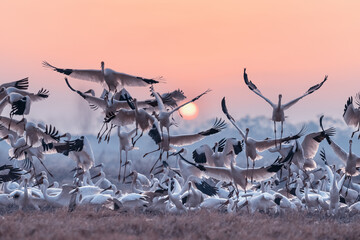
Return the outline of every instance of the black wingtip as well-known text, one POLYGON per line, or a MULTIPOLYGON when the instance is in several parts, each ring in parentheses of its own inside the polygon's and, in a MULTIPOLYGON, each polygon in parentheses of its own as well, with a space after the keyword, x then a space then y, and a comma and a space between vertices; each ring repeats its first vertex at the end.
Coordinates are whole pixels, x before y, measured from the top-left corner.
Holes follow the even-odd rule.
POLYGON ((48 98, 49 96, 49 90, 42 88, 38 91, 37 96, 44 98, 48 98))
POLYGON ((226 128, 226 124, 225 121, 220 118, 216 118, 212 128, 209 129, 205 131, 199 132, 198 134, 205 136, 207 136, 215 134, 221 131, 226 128))
POLYGON ((323 147, 320 152, 320 154, 321 160, 326 164, 324 165, 328 165, 327 159, 326 156, 325 150, 323 147))
POLYGON ((27 90, 29 86, 29 84, 28 77, 25 78, 20 80, 19 80, 15 82, 15 86, 14 87, 20 90, 27 90))
POLYGON ((231 120, 234 121, 233 117, 229 114, 226 104, 226 101, 224 96, 221 102, 221 105, 223 113, 225 114, 227 118, 231 121, 231 120))
POLYGON ((161 135, 158 130, 155 124, 153 124, 153 126, 150 130, 148 134, 155 142, 157 144, 158 144, 162 141, 161 136, 161 135))
MULTIPOLYGON (((324 117, 324 116, 323 114, 320 118, 320 126, 322 130, 322 133, 325 137, 329 145, 331 144, 331 141, 329 133, 328 135, 327 133, 324 129, 322 122, 324 117)), ((331 133, 335 131, 335 128, 329 128, 331 129, 330 132, 331 133)))
POLYGON ((218 193, 218 189, 214 186, 209 185, 207 182, 203 181, 200 183, 195 182, 195 185, 199 191, 200 190, 203 193, 211 197, 216 195, 218 193))

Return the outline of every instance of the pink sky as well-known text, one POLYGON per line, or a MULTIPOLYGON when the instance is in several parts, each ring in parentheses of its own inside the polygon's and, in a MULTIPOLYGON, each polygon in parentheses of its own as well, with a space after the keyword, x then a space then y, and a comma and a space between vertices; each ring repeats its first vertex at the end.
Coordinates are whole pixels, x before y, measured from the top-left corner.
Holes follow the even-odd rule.
MULTIPOLYGON (((122 72, 145 77, 163 76, 167 83, 155 86, 159 92, 181 88, 190 98, 210 88, 212 92, 198 101, 200 120, 223 115, 220 106, 221 98, 226 95, 229 109, 235 117, 265 115, 271 118, 271 110, 267 103, 250 91, 245 85, 242 78, 243 68, 247 67, 249 77, 267 97, 275 101, 278 94, 282 92, 284 103, 301 95, 311 86, 323 80, 325 75, 329 75, 328 80, 320 90, 297 103, 294 107, 286 112, 291 121, 302 121, 315 118, 320 114, 341 118, 346 99, 360 90, 359 78, 360 74, 360 28, 359 1, 246 1, 90 1, 73 1, 63 0, 56 4, 52 1, 2 1, 0 52, 1 67, 0 72, 2 82, 14 80, 30 76, 30 90, 35 91, 42 87, 50 90, 50 98, 42 103, 34 103, 30 117, 55 124, 66 131, 71 123, 77 130, 83 123, 73 119, 87 119, 79 109, 84 109, 86 116, 94 116, 80 97, 68 90, 61 75, 43 68, 41 63, 44 59, 56 66, 70 68, 100 68, 100 61, 105 61, 106 67, 122 72)), ((100 91, 97 85, 78 80, 70 79, 72 84, 80 90, 86 90, 90 87, 100 91)), ((130 92, 139 99, 149 97, 149 90, 131 88, 130 92)))

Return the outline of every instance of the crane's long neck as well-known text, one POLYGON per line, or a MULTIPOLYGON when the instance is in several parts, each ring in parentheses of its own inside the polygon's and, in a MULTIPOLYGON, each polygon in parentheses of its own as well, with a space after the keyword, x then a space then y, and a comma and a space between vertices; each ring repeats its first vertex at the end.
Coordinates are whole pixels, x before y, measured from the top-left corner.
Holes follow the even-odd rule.
POLYGON ((137 189, 136 188, 137 174, 134 174, 133 177, 132 184, 131 182, 131 187, 132 191, 136 193, 140 191, 137 189))
POLYGON ((277 107, 279 110, 281 106, 281 102, 282 96, 280 93, 278 101, 278 105, 277 107))
POLYGON ((101 71, 104 77, 105 74, 104 73, 104 62, 102 60, 101 65, 101 71))
POLYGON ((300 187, 301 181, 299 180, 298 179, 296 188, 295 192, 296 196, 300 199, 302 198, 302 193, 301 195, 300 189, 301 185, 300 187))
POLYGON ((331 181, 331 188, 336 190, 337 192, 338 190, 338 188, 336 179, 334 175, 335 174, 331 174, 331 178, 332 176, 331 181))
POLYGON ((305 189, 305 198, 308 203, 309 200, 309 196, 308 198, 309 190, 309 186, 310 185, 306 184, 305 189))
POLYGON ((219 144, 217 142, 215 145, 215 150, 214 152, 217 156, 219 148, 219 144))
POLYGON ((134 109, 136 114, 138 114, 138 108, 137 101, 135 98, 134 103, 135 109, 134 109))
POLYGON ((41 189, 45 199, 46 200, 48 201, 50 198, 50 197, 47 192, 47 187, 48 189, 49 184, 48 180, 44 179, 43 182, 42 187, 41 185, 41 189))
POLYGON ((12 147, 14 148, 15 146, 14 147, 15 141, 14 143, 14 138, 13 134, 9 133, 8 136, 8 138, 12 147))
POLYGON ((350 139, 349 144, 349 158, 352 154, 352 142, 350 139))
POLYGON ((24 205, 26 205, 29 197, 28 190, 28 183, 27 179, 25 179, 24 190, 24 198, 23 202, 24 200, 24 205))
POLYGON ((100 174, 101 172, 101 177, 100 178, 95 184, 95 186, 100 186, 100 185, 105 178, 105 175, 101 170, 100 174))

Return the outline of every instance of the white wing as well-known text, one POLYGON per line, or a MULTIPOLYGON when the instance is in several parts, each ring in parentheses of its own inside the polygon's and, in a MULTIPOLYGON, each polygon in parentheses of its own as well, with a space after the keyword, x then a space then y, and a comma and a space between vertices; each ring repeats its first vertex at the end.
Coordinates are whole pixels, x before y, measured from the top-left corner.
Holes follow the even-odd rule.
POLYGON ((200 134, 189 134, 189 135, 171 136, 170 137, 170 144, 178 147, 186 145, 189 145, 198 141, 202 140, 205 136, 200 134))
POLYGON ((188 104, 197 100, 204 95, 211 91, 209 88, 208 90, 207 90, 201 94, 187 102, 171 110, 170 113, 171 114, 183 107, 188 104))
POLYGON ((95 82, 99 83, 103 83, 104 81, 104 77, 101 70, 89 70, 69 69, 65 69, 57 68, 48 63, 49 62, 44 61, 43 64, 44 67, 49 68, 53 70, 63 74, 77 79, 95 82))
POLYGON ((204 166, 206 170, 204 173, 211 177, 212 177, 219 180, 228 181, 232 181, 233 179, 231 173, 231 169, 224 167, 220 167, 204 166))
POLYGON ((262 98, 267 102, 274 108, 277 106, 269 100, 269 99, 262 95, 262 94, 258 88, 257 88, 255 84, 252 83, 252 81, 249 81, 248 78, 246 71, 246 67, 244 70, 244 79, 245 83, 249 88, 249 89, 262 98))
POLYGON ((0 125, 1 123, 4 127, 9 128, 9 125, 11 130, 16 132, 19 136, 22 136, 25 130, 25 121, 19 121, 5 117, 0 117, 0 125))
POLYGON ((348 153, 346 152, 339 146, 333 141, 332 140, 330 146, 331 146, 335 154, 345 163, 347 162, 348 153))
POLYGON ((156 100, 158 104, 159 111, 162 112, 166 112, 166 110, 162 100, 158 93, 154 91, 153 87, 150 87, 150 89, 156 100))
MULTIPOLYGON (((343 116, 344 120, 348 126, 357 127, 359 127, 358 126, 360 122, 360 109, 354 107, 353 99, 354 98, 350 97, 347 102, 345 106, 344 112, 343 116)), ((357 96, 358 98, 358 95, 357 96)), ((360 103, 360 100, 359 101, 360 103)))
POLYGON ((320 88, 327 79, 327 76, 325 76, 325 79, 320 83, 313 86, 309 88, 305 94, 291 101, 286 104, 282 105, 282 108, 285 110, 289 108, 301 99, 306 96, 314 92, 319 89, 320 89, 320 88))
POLYGON ((4 87, 5 88, 14 87, 18 89, 21 89, 26 90, 28 87, 29 86, 28 77, 20 80, 19 80, 11 82, 5 83, 0 85, 0 89, 4 87))
POLYGON ((120 109, 116 114, 115 120, 114 118, 112 122, 112 123, 118 125, 123 126, 131 124, 135 122, 135 112, 134 110, 120 109))
POLYGON ((110 69, 106 69, 105 72, 106 76, 108 74, 114 76, 115 79, 124 86, 147 86, 150 84, 154 84, 159 82, 153 79, 148 79, 140 77, 127 74, 114 71, 110 69))

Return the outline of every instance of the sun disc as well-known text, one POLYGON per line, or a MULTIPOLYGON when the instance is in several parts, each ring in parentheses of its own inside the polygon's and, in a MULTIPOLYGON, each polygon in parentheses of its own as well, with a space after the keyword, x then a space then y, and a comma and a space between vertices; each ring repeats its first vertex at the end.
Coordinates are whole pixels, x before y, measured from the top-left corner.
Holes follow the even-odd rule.
POLYGON ((180 112, 184 119, 190 120, 196 118, 198 114, 198 107, 193 103, 189 103, 180 109, 180 112))

